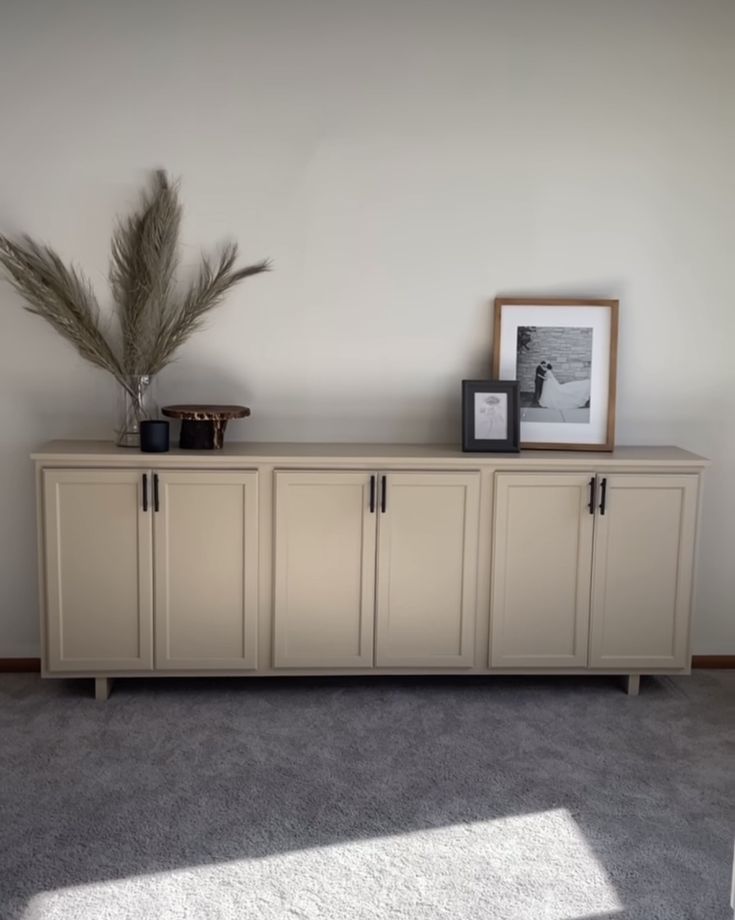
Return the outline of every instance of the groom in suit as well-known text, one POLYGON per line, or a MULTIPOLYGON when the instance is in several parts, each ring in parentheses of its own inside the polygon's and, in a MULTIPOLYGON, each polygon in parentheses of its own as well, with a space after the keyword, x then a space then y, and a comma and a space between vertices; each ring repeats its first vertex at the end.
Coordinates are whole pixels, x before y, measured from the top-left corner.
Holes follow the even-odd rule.
POLYGON ((544 380, 546 376, 546 369, 553 367, 546 360, 542 360, 536 368, 535 373, 534 406, 539 406, 544 380))

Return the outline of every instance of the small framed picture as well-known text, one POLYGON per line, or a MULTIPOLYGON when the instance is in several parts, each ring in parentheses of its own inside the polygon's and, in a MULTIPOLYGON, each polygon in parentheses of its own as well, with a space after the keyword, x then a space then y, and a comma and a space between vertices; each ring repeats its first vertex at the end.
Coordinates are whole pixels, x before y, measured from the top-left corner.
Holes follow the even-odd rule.
POLYGON ((495 300, 495 317, 493 351, 493 375, 500 379, 517 381, 519 385, 521 448, 582 450, 613 450, 614 442, 618 316, 618 301, 587 299, 499 299, 495 300))
POLYGON ((462 449, 466 452, 519 452, 519 390, 516 381, 476 380, 463 380, 462 385, 462 449))

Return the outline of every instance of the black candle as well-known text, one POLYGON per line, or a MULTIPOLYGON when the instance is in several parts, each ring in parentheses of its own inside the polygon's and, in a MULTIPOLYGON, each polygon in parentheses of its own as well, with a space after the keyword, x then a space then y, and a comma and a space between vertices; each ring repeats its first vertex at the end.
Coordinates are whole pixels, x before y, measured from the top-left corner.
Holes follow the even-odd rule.
POLYGON ((167 452, 169 449, 169 422, 165 420, 145 420, 140 422, 140 448, 142 452, 167 452))

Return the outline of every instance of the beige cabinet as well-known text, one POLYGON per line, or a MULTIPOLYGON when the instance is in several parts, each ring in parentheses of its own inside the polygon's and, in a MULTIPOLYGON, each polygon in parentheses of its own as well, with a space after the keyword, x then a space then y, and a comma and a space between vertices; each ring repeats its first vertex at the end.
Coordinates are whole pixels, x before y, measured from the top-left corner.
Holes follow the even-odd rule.
POLYGON ((688 637, 693 568, 698 480, 696 476, 618 474, 605 477, 605 514, 596 513, 590 647, 590 666, 602 668, 680 668, 688 665, 688 637))
POLYGON ((257 471, 44 470, 44 581, 46 588, 47 665, 50 671, 91 672, 150 670, 239 670, 257 667, 258 539, 257 471))
POLYGON ((548 473, 496 473, 491 624, 491 664, 496 667, 587 667, 613 670, 676 669, 688 666, 688 637, 696 522, 698 476, 692 475, 622 473, 609 475, 548 473))
POLYGON ((97 671, 150 669, 153 665, 151 514, 144 507, 143 477, 140 472, 127 470, 69 469, 46 469, 43 474, 43 499, 45 512, 43 552, 46 617, 46 666, 51 671, 97 671))
POLYGON ((519 455, 471 455, 449 445, 227 444, 222 451, 174 451, 159 455, 126 451, 106 442, 53 442, 36 454, 44 676, 94 676, 98 698, 104 698, 115 675, 224 673, 266 677, 289 673, 625 673, 632 693, 641 674, 683 673, 689 668, 692 582, 703 458, 671 447, 621 447, 610 453, 523 452, 519 455))
POLYGON ((253 669, 257 663, 258 551, 258 506, 257 471, 172 471, 153 472, 154 506, 155 633, 155 662, 158 669, 253 669))
POLYGON ((376 665, 381 666, 466 667, 473 665, 476 601, 479 498, 479 475, 475 473, 429 472, 393 472, 381 478, 381 499, 378 520, 378 554, 376 628, 376 665))
POLYGON ((323 471, 276 471, 275 476, 274 610, 274 663, 275 667, 324 668, 370 667, 373 663, 376 528, 375 523, 375 477, 365 472, 323 471))
POLYGON ((473 663, 476 601, 479 473, 395 472, 277 471, 276 480, 274 583, 274 663, 276 667, 338 668, 378 666, 467 667, 473 663))
POLYGON ((491 634, 491 664, 497 667, 585 667, 587 663, 593 525, 594 517, 589 510, 591 474, 563 473, 497 473, 495 479, 495 510, 493 552, 491 634))

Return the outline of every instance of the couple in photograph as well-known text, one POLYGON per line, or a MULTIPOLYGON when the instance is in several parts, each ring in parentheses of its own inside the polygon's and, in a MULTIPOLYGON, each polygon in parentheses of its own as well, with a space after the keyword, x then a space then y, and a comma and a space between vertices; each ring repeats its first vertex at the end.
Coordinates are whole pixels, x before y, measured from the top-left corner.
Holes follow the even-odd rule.
POLYGON ((553 372, 553 365, 546 360, 542 360, 536 368, 535 377, 534 404, 539 407, 559 410, 577 408, 589 408, 591 383, 590 379, 571 381, 563 384, 559 383, 553 372))

